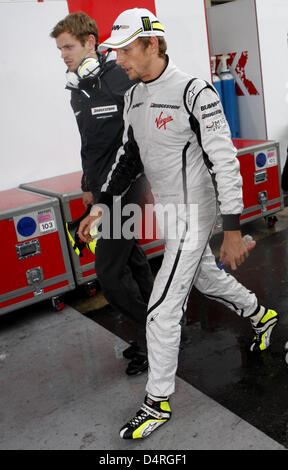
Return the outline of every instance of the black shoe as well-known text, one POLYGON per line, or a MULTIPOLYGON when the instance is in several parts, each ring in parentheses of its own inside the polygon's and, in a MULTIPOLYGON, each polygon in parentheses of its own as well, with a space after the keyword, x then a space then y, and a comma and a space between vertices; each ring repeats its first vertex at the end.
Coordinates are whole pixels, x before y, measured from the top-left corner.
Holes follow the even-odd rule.
POLYGON ((134 358, 136 356, 139 349, 136 342, 131 342, 131 345, 123 351, 123 357, 130 360, 134 358))
POLYGON ((148 369, 148 360, 146 355, 144 355, 136 354, 132 360, 128 365, 126 372, 127 375, 138 375, 144 372, 148 369))

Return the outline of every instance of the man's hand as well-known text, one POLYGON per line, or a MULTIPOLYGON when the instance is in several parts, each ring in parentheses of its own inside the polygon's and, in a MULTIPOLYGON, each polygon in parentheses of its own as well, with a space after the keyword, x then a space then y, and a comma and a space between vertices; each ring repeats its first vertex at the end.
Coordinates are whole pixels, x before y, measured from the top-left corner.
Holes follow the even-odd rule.
POLYGON ((91 210, 90 215, 83 219, 79 225, 78 234, 81 240, 89 244, 92 240, 92 238, 90 234, 91 226, 96 223, 96 221, 100 219, 102 215, 102 209, 98 206, 93 206, 91 210))
POLYGON ((82 199, 83 205, 87 208, 90 204, 92 207, 94 203, 93 201, 93 197, 92 192, 83 192, 82 195, 82 199))
POLYGON ((223 264, 227 264, 227 260, 225 263, 225 258, 229 257, 229 263, 234 271, 235 269, 242 264, 249 255, 247 247, 243 241, 242 236, 240 231, 224 231, 224 239, 222 245, 220 249, 220 260, 223 264))

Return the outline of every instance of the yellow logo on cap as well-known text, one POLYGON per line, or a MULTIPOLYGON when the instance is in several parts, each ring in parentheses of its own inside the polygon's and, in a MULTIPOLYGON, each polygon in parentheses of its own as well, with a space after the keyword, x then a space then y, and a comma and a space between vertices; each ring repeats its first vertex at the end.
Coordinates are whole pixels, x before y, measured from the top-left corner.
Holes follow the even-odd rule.
POLYGON ((143 30, 146 31, 151 31, 151 25, 150 18, 148 17, 141 17, 142 22, 143 26, 143 30))

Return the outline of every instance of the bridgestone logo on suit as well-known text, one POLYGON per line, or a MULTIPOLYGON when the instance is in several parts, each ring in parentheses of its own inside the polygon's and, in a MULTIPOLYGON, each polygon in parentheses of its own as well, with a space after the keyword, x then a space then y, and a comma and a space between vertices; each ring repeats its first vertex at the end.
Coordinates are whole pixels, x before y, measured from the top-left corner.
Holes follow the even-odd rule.
POLYGON ((110 105, 112 106, 107 106, 91 108, 91 111, 92 115, 103 114, 107 113, 116 112, 118 111, 118 109, 117 105, 110 105))

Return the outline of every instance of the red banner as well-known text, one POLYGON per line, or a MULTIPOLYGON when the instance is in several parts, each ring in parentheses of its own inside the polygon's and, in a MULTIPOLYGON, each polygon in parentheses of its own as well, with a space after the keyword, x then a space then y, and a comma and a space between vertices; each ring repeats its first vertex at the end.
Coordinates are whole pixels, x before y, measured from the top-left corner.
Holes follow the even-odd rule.
POLYGON ((147 8, 156 15, 155 4, 155 0, 107 0, 103 1, 91 0, 68 0, 69 13, 78 11, 82 11, 86 13, 96 21, 99 31, 99 43, 100 43, 110 36, 113 24, 118 15, 124 10, 137 7, 140 8, 147 8))

